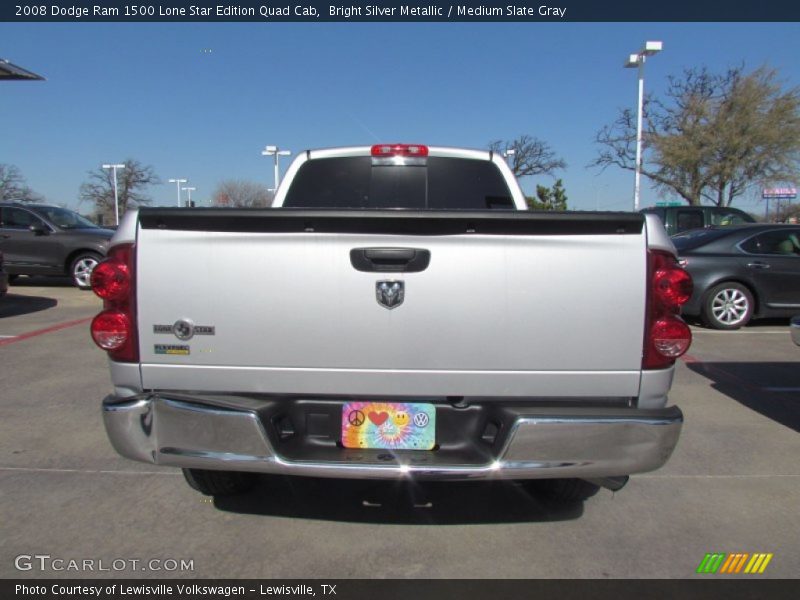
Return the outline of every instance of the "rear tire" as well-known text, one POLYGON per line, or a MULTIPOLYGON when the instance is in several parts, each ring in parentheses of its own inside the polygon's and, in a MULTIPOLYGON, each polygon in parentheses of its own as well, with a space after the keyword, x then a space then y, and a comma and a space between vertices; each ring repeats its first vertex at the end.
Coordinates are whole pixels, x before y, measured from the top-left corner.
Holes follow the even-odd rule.
POLYGON ((207 496, 224 496, 240 494, 252 489, 256 480, 255 474, 249 473, 195 469, 182 469, 185 478, 189 486, 207 496))
POLYGON ((753 315, 755 301, 752 294, 748 288, 741 284, 734 282, 725 282, 711 288, 704 296, 701 315, 703 323, 708 327, 721 330, 735 330, 747 324, 753 315))
POLYGON ((599 491, 599 486, 581 479, 546 479, 542 480, 532 480, 525 482, 527 487, 536 494, 541 496, 552 502, 559 503, 575 503, 584 501, 593 496, 599 491))

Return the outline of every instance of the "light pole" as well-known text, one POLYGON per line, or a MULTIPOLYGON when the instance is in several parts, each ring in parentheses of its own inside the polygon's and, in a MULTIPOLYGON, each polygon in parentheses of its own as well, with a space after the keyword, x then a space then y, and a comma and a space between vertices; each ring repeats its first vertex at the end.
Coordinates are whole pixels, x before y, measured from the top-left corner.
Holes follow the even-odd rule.
POLYGON ((638 93, 637 116, 636 151, 634 195, 634 211, 638 211, 640 202, 640 186, 642 139, 643 103, 644 87, 644 65, 646 61, 646 57, 651 56, 661 51, 663 46, 662 41, 647 41, 642 50, 635 54, 630 55, 624 66, 627 68, 638 68, 638 93))
POLYGON ((517 151, 513 148, 507 148, 505 152, 503 154, 504 159, 505 157, 507 164, 509 160, 511 158, 513 162, 513 157, 517 151))
POLYGON ((119 205, 118 198, 117 175, 117 169, 121 169, 125 168, 125 164, 103 164, 101 168, 108 169, 112 169, 113 175, 113 183, 115 206, 115 219, 116 225, 119 225, 119 205))
POLYGON ((186 183, 189 181, 186 179, 179 179, 175 178, 167 180, 171 183, 176 183, 177 191, 177 206, 180 207, 181 205, 181 183, 186 183))
POLYGON ((280 178, 279 173, 279 156, 287 156, 291 155, 291 151, 285 150, 281 150, 276 146, 268 144, 262 152, 262 155, 267 156, 274 156, 274 186, 276 193, 278 188, 280 178))
POLYGON ((188 207, 192 207, 191 192, 196 190, 196 188, 194 187, 182 187, 181 189, 185 191, 187 191, 187 205, 188 207))

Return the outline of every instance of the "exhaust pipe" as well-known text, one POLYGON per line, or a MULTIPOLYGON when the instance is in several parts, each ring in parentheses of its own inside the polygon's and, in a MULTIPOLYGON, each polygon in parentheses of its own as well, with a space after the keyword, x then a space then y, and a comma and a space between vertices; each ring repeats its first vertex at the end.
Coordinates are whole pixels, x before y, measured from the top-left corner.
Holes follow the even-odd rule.
POLYGON ((586 478, 585 481, 615 492, 623 488, 629 482, 629 476, 621 476, 617 477, 593 478, 586 478))

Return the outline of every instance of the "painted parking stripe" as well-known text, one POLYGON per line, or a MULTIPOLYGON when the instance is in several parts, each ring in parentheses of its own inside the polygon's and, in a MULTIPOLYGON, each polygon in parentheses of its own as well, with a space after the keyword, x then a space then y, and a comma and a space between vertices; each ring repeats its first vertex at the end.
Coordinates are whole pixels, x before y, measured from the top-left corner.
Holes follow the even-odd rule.
POLYGON ((763 331, 753 330, 744 331, 742 330, 720 331, 715 331, 699 328, 690 328, 693 334, 718 335, 740 336, 741 335, 764 335, 768 334, 777 335, 789 335, 789 330, 778 331, 774 330, 767 330, 763 331))
POLYGON ((0 472, 44 473, 66 473, 89 474, 104 474, 127 475, 142 475, 146 476, 157 475, 161 476, 164 475, 173 476, 182 474, 178 471, 146 471, 118 470, 58 468, 15 467, 10 467, 0 466, 0 472))
POLYGON ((29 339, 35 337, 58 331, 91 321, 93 317, 87 317, 85 318, 79 319, 58 324, 50 327, 21 334, 20 335, 4 339, 0 339, 0 346, 4 346, 29 339))

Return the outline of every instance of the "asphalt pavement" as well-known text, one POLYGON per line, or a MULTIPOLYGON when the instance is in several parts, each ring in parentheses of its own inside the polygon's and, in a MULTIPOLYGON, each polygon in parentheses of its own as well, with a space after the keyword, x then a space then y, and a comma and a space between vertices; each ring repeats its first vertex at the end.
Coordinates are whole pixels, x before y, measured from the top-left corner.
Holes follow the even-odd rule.
POLYGON ((465 578, 655 578, 740 577, 744 575, 698 575, 695 571, 707 553, 772 553, 765 573, 748 577, 793 578, 800 574, 800 539, 797 522, 800 497, 800 349, 791 344, 787 321, 769 321, 735 332, 717 332, 694 328, 695 342, 677 370, 671 398, 685 413, 684 433, 670 462, 659 471, 632 477, 628 486, 616 494, 602 489, 593 499, 576 506, 553 508, 511 482, 400 484, 294 478, 265 478, 253 492, 239 498, 211 500, 189 489, 178 470, 135 463, 117 456, 105 437, 100 411, 101 399, 112 390, 104 354, 89 340, 88 321, 99 309, 101 301, 58 280, 22 278, 0 305, 0 578, 41 577, 465 578))

